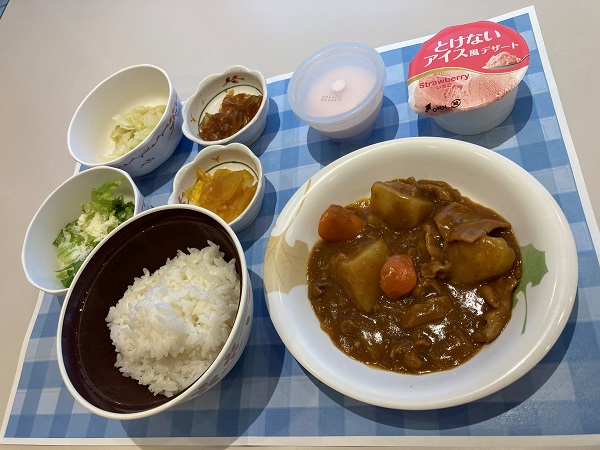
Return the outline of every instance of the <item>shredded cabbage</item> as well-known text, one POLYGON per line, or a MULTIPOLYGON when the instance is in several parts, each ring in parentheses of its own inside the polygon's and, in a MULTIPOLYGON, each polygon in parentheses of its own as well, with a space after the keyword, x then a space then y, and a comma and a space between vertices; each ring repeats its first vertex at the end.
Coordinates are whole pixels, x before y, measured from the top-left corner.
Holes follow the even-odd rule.
POLYGON ((107 161, 124 155, 132 150, 140 144, 152 132, 159 122, 166 109, 166 105, 153 106, 140 106, 136 107, 124 114, 118 114, 112 117, 113 121, 117 123, 111 132, 110 137, 115 144, 114 151, 101 157, 107 161))
POLYGON ((123 179, 115 181, 108 182, 97 188, 91 189, 91 202, 82 204, 82 214, 76 219, 66 225, 59 233, 53 243, 58 249, 59 270, 55 272, 64 287, 69 287, 75 275, 86 258, 98 243, 120 224, 133 216, 134 210, 134 205, 133 201, 125 202, 122 196, 114 196, 113 191, 122 184, 123 179))

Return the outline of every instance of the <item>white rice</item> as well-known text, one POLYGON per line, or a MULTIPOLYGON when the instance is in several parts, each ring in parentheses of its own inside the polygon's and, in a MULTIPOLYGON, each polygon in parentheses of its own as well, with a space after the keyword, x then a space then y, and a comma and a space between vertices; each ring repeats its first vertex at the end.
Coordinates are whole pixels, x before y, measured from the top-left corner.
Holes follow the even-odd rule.
POLYGON ((202 375, 218 355, 229 335, 237 313, 240 295, 240 280, 235 268, 235 261, 226 262, 218 246, 209 241, 209 246, 201 250, 190 248, 187 254, 181 251, 171 260, 152 274, 144 267, 144 275, 134 280, 118 303, 110 309, 106 319, 117 354, 116 366, 126 376, 130 377, 147 386, 154 395, 160 394, 170 397, 186 388, 202 375))

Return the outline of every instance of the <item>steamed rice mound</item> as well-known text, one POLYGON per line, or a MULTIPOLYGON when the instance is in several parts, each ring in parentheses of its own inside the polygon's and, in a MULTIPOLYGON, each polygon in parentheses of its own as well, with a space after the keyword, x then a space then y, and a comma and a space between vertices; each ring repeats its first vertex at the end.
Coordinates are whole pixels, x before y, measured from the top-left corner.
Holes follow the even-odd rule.
POLYGON ((147 386, 154 395, 160 394, 170 397, 189 386, 202 375, 218 355, 229 335, 238 310, 240 295, 240 279, 235 269, 235 260, 226 263, 217 245, 209 241, 207 247, 201 250, 190 248, 187 254, 181 251, 171 260, 152 274, 144 267, 144 275, 134 280, 118 303, 110 309, 106 319, 117 354, 115 366, 126 376, 130 377, 147 386))

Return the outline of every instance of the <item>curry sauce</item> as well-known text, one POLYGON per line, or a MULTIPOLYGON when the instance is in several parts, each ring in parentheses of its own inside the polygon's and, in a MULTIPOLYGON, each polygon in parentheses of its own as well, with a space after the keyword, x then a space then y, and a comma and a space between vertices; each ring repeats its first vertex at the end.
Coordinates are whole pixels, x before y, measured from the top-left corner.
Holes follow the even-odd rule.
POLYGON ((335 242, 322 239, 312 249, 308 265, 309 299, 323 329, 339 349, 354 359, 371 366, 402 373, 421 374, 446 370, 464 363, 500 334, 510 319, 513 293, 521 278, 521 254, 512 227, 497 213, 464 197, 445 182, 408 178, 373 184, 370 197, 345 206, 346 210, 362 219, 365 225, 355 237, 335 242), (395 300, 386 297, 377 278, 385 259, 394 254, 410 255, 418 275, 416 286, 407 294, 395 300))

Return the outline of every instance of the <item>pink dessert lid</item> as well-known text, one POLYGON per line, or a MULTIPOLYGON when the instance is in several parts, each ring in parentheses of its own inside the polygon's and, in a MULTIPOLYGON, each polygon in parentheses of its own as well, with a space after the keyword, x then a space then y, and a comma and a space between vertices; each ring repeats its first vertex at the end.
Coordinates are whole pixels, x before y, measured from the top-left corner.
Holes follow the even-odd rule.
POLYGON ((420 114, 437 115, 480 108, 499 100, 515 88, 523 78, 529 63, 529 48, 522 36, 511 28, 489 21, 481 21, 445 28, 425 42, 409 66, 408 78, 409 104, 414 111, 420 114))

